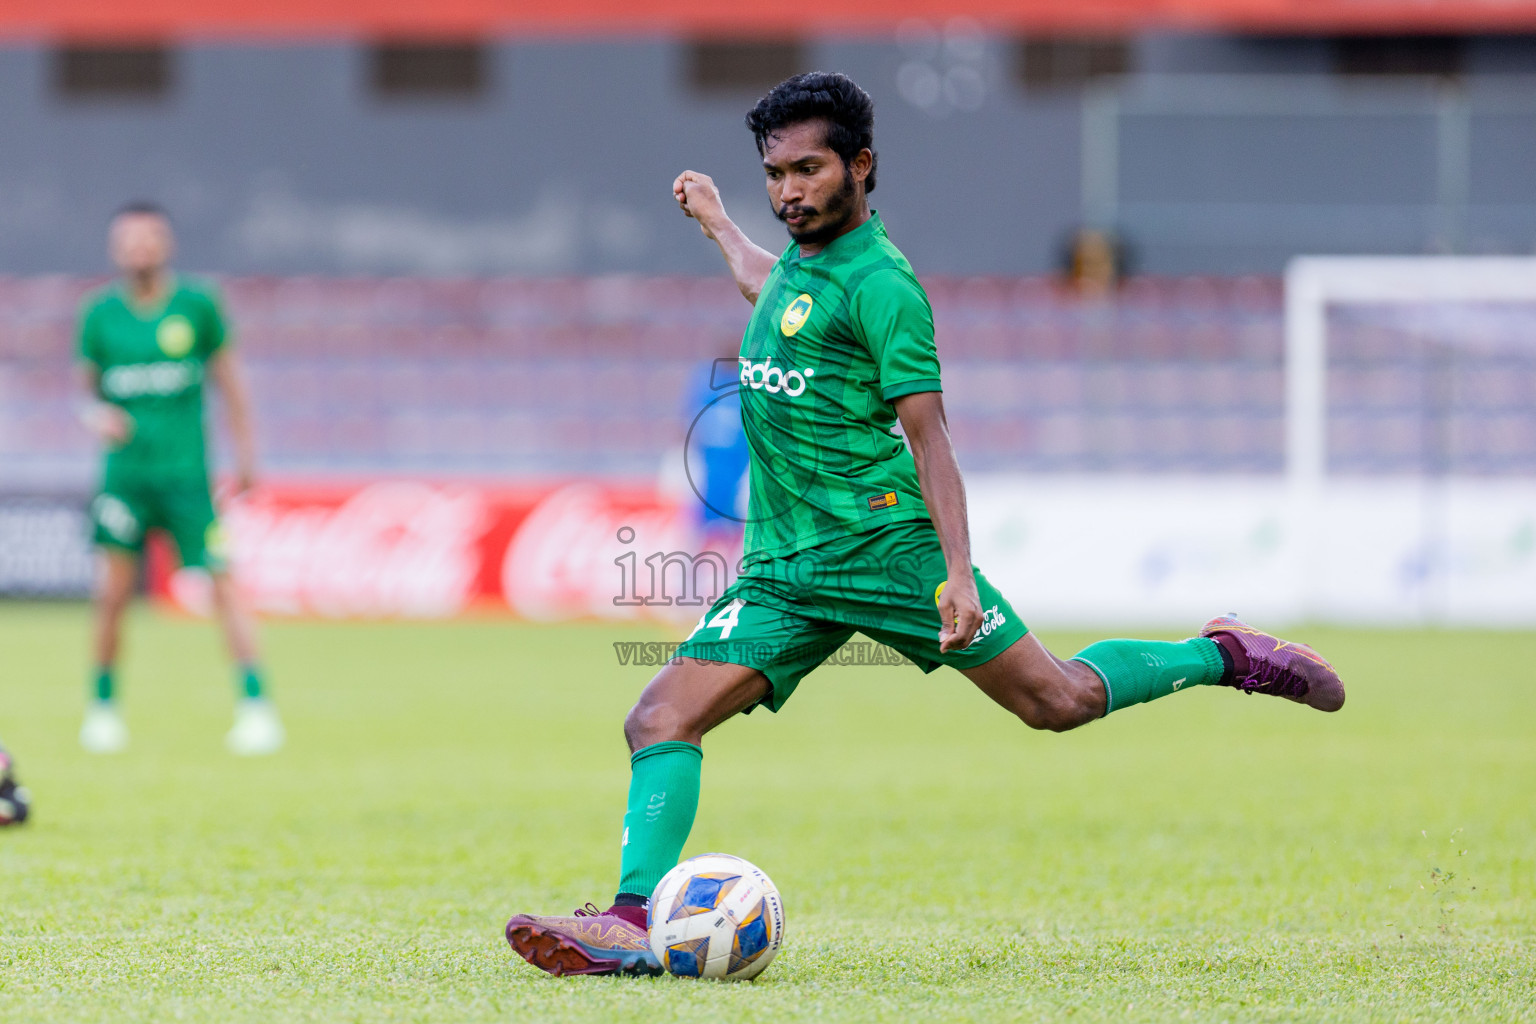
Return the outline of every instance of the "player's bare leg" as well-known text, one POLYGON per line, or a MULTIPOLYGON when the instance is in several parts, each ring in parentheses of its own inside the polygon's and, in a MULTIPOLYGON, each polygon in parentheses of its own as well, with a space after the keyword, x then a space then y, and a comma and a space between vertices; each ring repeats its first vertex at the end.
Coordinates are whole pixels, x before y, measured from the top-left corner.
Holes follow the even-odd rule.
POLYGON ((1107 708, 1105 685, 1089 666, 1081 662, 1060 659, 1044 648, 1033 634, 1026 634, 995 658, 977 667, 962 670, 963 674, 999 705, 1014 714, 1032 728, 1061 732, 1078 727, 1103 716, 1107 708))
POLYGON ((704 734, 760 701, 768 690, 768 679, 758 670, 736 664, 719 664, 684 658, 666 666, 653 678, 625 719, 624 731, 631 753, 660 742, 678 741, 699 745, 704 734))
POLYGON ((252 664, 258 662, 259 652, 255 624, 243 597, 235 586, 231 576, 226 570, 210 574, 214 607, 231 656, 239 665, 252 664))
POLYGON ((99 554, 95 595, 92 651, 96 670, 93 693, 79 735, 80 744, 92 753, 115 753, 124 749, 128 741, 127 729, 115 704, 115 668, 120 648, 122 620, 132 596, 137 575, 138 559, 134 553, 109 547, 102 547, 99 554))
POLYGON ((285 743, 285 732, 274 706, 262 695, 257 668, 259 652, 254 619, 228 570, 211 572, 213 603, 231 656, 239 667, 245 691, 237 706, 235 723, 226 737, 226 746, 234 753, 247 756, 275 753, 285 743))
POLYGON ((645 904, 661 875, 676 863, 691 826, 697 806, 702 735, 757 702, 768 693, 768 680, 756 669, 684 658, 665 666, 650 682, 625 720, 625 734, 632 753, 632 781, 623 843, 620 890, 612 907, 602 912, 592 903, 568 917, 516 915, 507 923, 506 938, 513 949, 535 966, 553 974, 659 973, 661 969, 649 948, 645 904))
POLYGON ((98 666, 109 667, 115 665, 119 650, 122 618, 131 599, 137 573, 138 557, 131 553, 111 548, 102 548, 98 560, 98 570, 96 583, 93 646, 93 655, 98 666))

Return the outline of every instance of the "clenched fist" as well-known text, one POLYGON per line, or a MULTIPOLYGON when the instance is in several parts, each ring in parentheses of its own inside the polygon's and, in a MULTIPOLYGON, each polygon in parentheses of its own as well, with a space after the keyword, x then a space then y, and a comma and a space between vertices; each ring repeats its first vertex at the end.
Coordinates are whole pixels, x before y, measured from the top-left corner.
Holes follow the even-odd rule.
POLYGON ((703 234, 710 239, 715 239, 714 227, 725 219, 725 212, 718 188, 710 177, 690 170, 682 173, 675 179, 673 187, 674 197, 685 215, 698 221, 703 234))

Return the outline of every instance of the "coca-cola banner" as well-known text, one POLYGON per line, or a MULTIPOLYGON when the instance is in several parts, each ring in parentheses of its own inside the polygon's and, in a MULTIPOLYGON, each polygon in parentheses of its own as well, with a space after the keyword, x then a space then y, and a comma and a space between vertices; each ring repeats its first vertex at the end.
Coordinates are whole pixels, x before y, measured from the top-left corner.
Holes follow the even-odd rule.
MULTIPOLYGON (((725 558, 693 555, 687 516, 653 488, 582 482, 556 486, 512 488, 397 480, 343 486, 273 485, 225 505, 222 537, 239 585, 260 612, 295 616, 440 618, 471 612, 511 613, 528 619, 694 617, 725 587, 725 558)), ((151 588, 158 596, 191 612, 206 613, 209 604, 208 581, 201 573, 173 570, 174 563, 163 546, 151 559, 151 588)))

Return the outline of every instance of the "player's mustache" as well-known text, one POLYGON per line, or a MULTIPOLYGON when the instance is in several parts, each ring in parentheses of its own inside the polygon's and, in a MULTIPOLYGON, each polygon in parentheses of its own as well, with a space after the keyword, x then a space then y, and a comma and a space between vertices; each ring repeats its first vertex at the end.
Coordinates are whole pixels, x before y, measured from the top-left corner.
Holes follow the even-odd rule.
POLYGON ((808 218, 817 215, 819 211, 812 206, 800 204, 787 204, 776 210, 776 217, 785 222, 790 215, 799 214, 808 218))

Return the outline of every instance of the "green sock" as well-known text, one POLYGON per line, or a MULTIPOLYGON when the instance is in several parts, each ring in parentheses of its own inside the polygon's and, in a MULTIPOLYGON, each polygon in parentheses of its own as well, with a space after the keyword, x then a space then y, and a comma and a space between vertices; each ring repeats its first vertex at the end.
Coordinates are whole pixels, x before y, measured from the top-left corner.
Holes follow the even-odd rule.
POLYGON ((111 666, 99 666, 94 679, 94 699, 99 702, 109 702, 113 700, 115 695, 115 684, 114 671, 111 666))
POLYGON ((1178 642, 1113 639, 1096 642, 1076 654, 1073 659, 1089 665, 1103 681, 1107 696, 1107 713, 1163 697, 1189 686, 1218 684, 1224 675, 1224 662, 1216 641, 1206 638, 1194 638, 1178 642))
POLYGON ((619 893, 649 897, 663 875, 677 864, 695 818, 700 788, 702 750, 696 745, 677 740, 650 745, 634 752, 631 757, 632 772, 621 852, 621 876, 619 893))
POLYGON ((261 699, 264 695, 264 687, 259 667, 253 664, 239 666, 239 671, 243 696, 248 699, 261 699))

